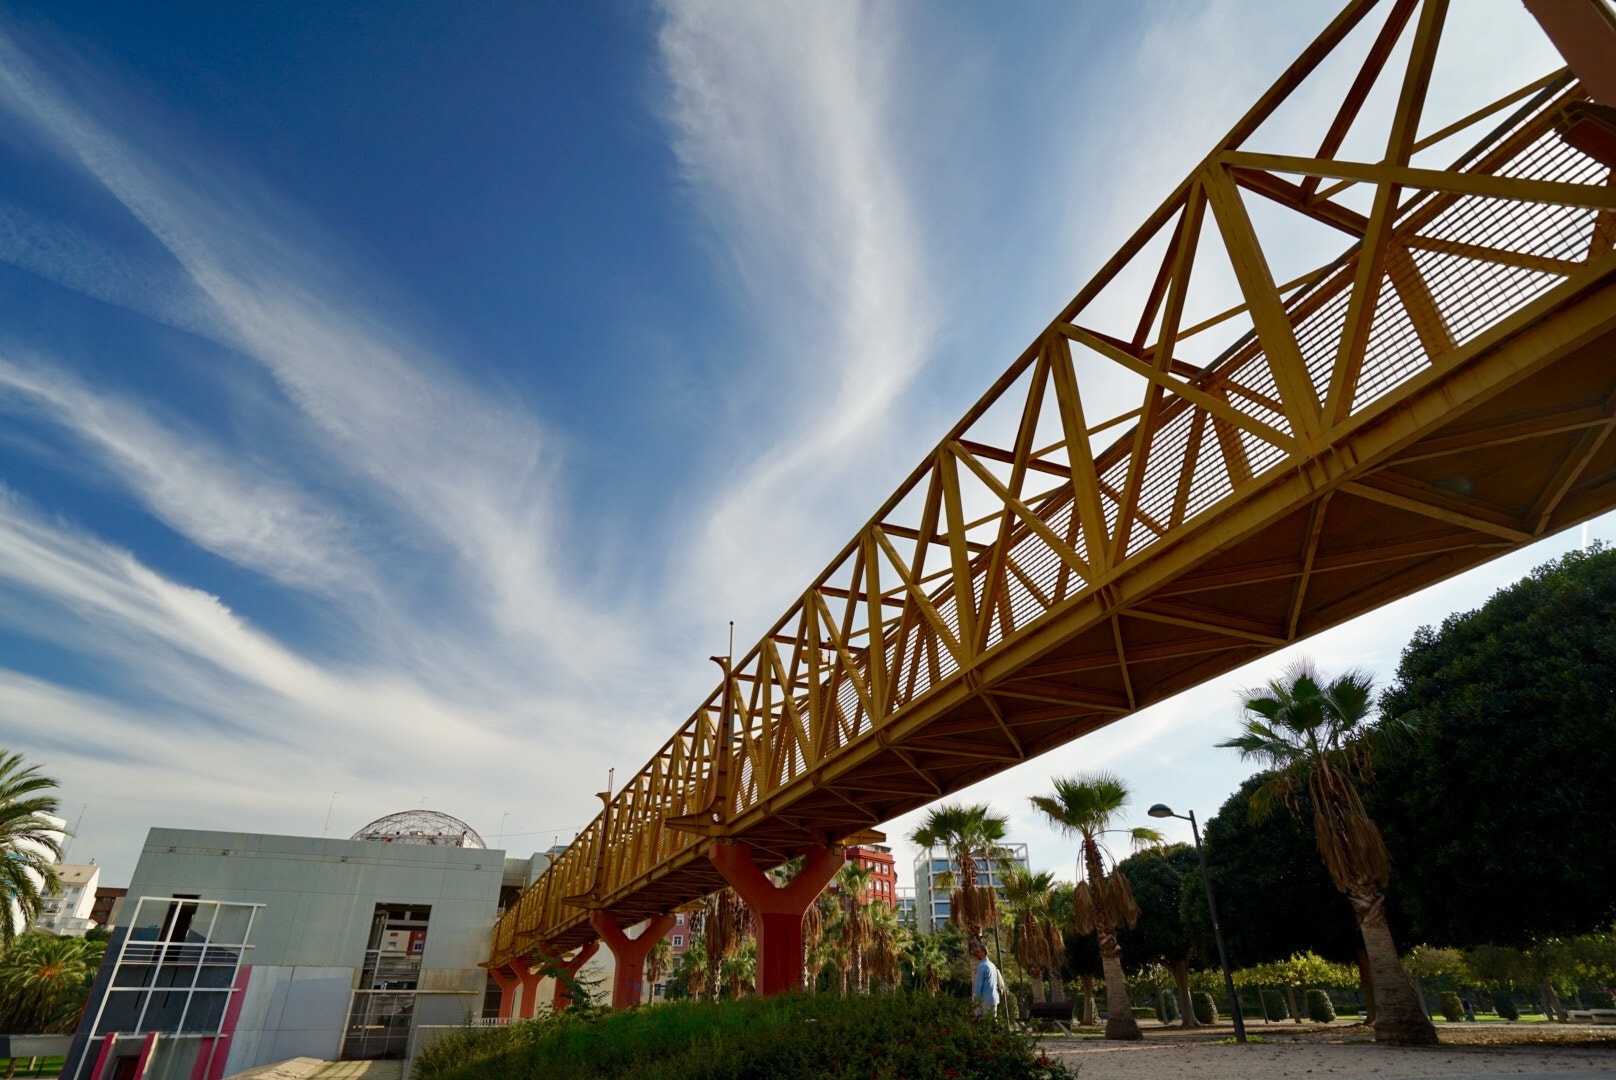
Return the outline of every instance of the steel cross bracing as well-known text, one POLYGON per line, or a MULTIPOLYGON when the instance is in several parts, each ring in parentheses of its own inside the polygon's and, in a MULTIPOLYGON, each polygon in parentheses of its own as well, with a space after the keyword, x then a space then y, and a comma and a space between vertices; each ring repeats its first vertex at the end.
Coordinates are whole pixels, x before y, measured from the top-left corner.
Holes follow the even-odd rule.
POLYGON ((1616 505, 1616 199, 1611 102, 1592 102, 1572 72, 1555 73, 1424 136, 1420 120, 1446 6, 1441 0, 1352 2, 947 435, 725 680, 497 925, 490 964, 592 940, 586 909, 608 908, 626 923, 690 902, 724 883, 704 853, 713 838, 748 842, 762 864, 854 835, 1280 647, 1616 505), (1344 42, 1355 47, 1331 123, 1290 153, 1264 150, 1265 122, 1344 42), (1198 287, 1223 283, 1236 305, 1190 324, 1198 287), (1396 102, 1373 113, 1362 106, 1382 81, 1396 102), (1346 160, 1343 143, 1364 144, 1366 127, 1375 149, 1346 160))

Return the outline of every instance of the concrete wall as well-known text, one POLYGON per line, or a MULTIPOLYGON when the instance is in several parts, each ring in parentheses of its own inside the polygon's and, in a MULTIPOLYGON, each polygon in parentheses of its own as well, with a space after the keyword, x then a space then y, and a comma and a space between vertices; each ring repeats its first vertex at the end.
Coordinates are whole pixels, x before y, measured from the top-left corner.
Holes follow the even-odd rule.
POLYGON ((431 905, 416 1010, 416 1023, 454 1023, 480 1012, 486 973, 476 965, 486 959, 504 865, 503 851, 192 830, 152 829, 143 850, 118 922, 129 925, 141 897, 193 894, 205 899, 265 904, 254 922, 247 962, 253 968, 227 1066, 230 1072, 299 1055, 334 1059, 340 1050, 351 998, 362 964, 376 905, 431 905))

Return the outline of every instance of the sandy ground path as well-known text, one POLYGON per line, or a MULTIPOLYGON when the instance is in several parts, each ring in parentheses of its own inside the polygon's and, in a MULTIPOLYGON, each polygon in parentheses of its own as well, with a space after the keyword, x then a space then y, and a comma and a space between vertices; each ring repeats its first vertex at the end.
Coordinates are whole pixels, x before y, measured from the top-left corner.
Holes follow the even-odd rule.
POLYGON ((1382 1047, 1367 1043, 1299 1043, 1238 1046, 1201 1043, 1111 1044, 1094 1042, 1068 1047, 1045 1045, 1050 1057, 1077 1067, 1080 1080, 1319 1080, 1324 1077, 1371 1077, 1382 1080, 1442 1077, 1452 1080, 1499 1077, 1533 1080, 1576 1077, 1582 1080, 1616 1080, 1616 1048, 1596 1048, 1465 1046, 1425 1048, 1382 1047))
POLYGON ((1229 1029, 1190 1033, 1171 1029, 1147 1029, 1145 1042, 1120 1043, 1094 1039, 1045 1038, 1039 1042, 1050 1057, 1076 1068, 1081 1080, 1320 1080, 1327 1077, 1396 1080, 1436 1077, 1458 1080, 1509 1077, 1519 1080, 1616 1080, 1616 1032, 1565 1028, 1528 1034, 1518 1029, 1478 1030, 1475 1025, 1437 1025, 1445 1044, 1432 1047, 1376 1046, 1362 1027, 1311 1027, 1301 1030, 1253 1032, 1275 1041, 1242 1046, 1221 1044, 1216 1039, 1233 1034, 1229 1029), (1571 1042, 1610 1039, 1596 1045, 1554 1045, 1552 1041, 1529 1045, 1499 1045, 1496 1040, 1525 1037, 1571 1042))

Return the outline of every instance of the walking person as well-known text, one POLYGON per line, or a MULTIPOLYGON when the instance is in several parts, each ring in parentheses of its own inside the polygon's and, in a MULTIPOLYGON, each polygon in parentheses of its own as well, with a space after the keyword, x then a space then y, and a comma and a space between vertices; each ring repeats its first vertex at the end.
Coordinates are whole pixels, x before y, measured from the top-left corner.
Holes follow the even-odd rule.
POLYGON ((978 941, 971 944, 970 954, 977 962, 972 985, 972 994, 979 1016, 987 1017, 996 1015, 1001 996, 1001 988, 1004 984, 998 969, 988 958, 988 952, 984 944, 978 941))

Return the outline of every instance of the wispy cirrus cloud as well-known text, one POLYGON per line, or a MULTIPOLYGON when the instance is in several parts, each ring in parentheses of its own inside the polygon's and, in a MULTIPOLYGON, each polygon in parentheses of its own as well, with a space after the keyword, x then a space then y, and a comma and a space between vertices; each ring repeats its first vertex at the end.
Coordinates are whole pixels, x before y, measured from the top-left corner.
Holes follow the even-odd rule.
POLYGON ((658 43, 671 91, 667 117, 684 178, 745 301, 744 315, 755 326, 755 361, 725 392, 734 435, 721 439, 738 463, 723 470, 719 488, 703 501, 679 565, 690 568, 688 591, 716 597, 723 608, 759 622, 779 614, 781 578, 804 585, 846 538, 851 508, 879 503, 893 467, 877 468, 906 430, 902 397, 929 358, 935 317, 925 251, 896 106, 904 86, 902 9, 851 4, 740 5, 693 0, 666 4, 658 43))

